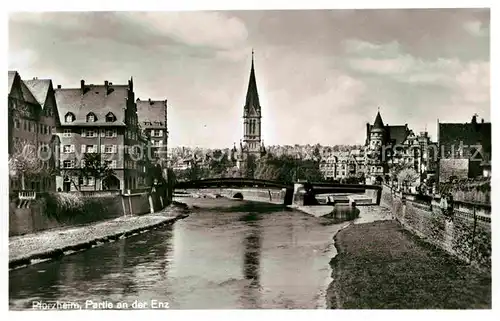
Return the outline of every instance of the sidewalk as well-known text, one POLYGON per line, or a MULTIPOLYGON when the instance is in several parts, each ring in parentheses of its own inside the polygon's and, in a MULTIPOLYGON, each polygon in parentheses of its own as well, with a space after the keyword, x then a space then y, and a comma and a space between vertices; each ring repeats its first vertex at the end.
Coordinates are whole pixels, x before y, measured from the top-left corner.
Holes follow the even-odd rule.
POLYGON ((339 254, 331 261, 333 281, 328 290, 328 303, 331 308, 346 309, 491 309, 491 276, 478 271, 459 261, 448 254, 424 242, 407 231, 397 221, 379 221, 365 224, 353 224, 339 232, 334 239, 339 254))
POLYGON ((109 242, 154 228, 169 224, 185 216, 180 209, 171 206, 158 213, 136 216, 126 216, 111 220, 83 226, 43 231, 44 232, 11 237, 9 239, 9 268, 13 268, 30 264, 40 261, 54 258, 77 251, 87 249, 102 243, 109 242))

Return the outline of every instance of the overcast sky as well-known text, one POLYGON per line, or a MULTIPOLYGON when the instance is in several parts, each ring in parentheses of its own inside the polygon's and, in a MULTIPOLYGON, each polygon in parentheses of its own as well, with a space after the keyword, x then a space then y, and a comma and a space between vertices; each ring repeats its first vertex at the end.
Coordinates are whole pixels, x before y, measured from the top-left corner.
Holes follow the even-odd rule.
POLYGON ((427 129, 435 140, 438 117, 441 122, 468 122, 474 113, 490 122, 490 15, 488 9, 405 9, 399 10, 251 11, 197 12, 171 13, 147 12, 27 13, 12 14, 9 20, 9 70, 18 70, 23 78, 52 78, 54 85, 79 86, 80 78, 89 83, 102 83, 106 80, 123 85, 133 75, 136 97, 169 100, 169 146, 230 147, 242 137, 242 114, 249 74, 252 46, 255 51, 256 76, 263 116, 263 138, 266 144, 364 144, 366 122, 373 122, 379 106, 384 123, 395 125, 406 123, 417 132, 427 129))

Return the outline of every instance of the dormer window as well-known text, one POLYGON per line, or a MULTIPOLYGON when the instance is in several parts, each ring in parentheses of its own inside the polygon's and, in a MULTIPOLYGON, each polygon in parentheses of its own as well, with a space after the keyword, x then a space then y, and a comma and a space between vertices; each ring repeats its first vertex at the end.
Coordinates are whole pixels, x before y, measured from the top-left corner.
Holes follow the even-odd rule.
POLYGON ((74 114, 69 112, 69 114, 68 112, 65 116, 65 122, 70 123, 74 121, 75 121, 75 116, 74 114))
POLYGON ((90 113, 88 114, 87 115, 87 122, 94 122, 98 119, 97 118, 94 113, 90 113))
POLYGON ((110 114, 109 112, 106 116, 106 122, 112 122, 116 121, 116 118, 114 114, 110 112, 110 114))

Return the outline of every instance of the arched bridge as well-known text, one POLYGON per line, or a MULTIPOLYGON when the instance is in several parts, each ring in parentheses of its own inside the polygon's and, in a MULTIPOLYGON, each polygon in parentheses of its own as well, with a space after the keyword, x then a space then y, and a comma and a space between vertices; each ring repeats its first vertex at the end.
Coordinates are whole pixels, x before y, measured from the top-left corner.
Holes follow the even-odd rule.
MULTIPOLYGON (((285 193, 283 202, 286 205, 292 204, 292 200, 296 199, 295 194, 299 191, 298 186, 304 187, 304 183, 289 183, 274 181, 257 179, 243 178, 213 178, 209 179, 176 182, 173 189, 192 189, 215 188, 236 188, 253 187, 269 189, 284 189, 285 193)), ((375 185, 345 184, 322 182, 320 183, 305 183, 311 187, 313 195, 338 193, 369 194, 373 199, 373 203, 378 205, 380 202, 381 186, 375 185)))
POLYGON ((219 188, 230 187, 252 187, 275 188, 293 188, 293 183, 288 183, 290 184, 274 181, 257 179, 237 178, 215 178, 211 179, 207 179, 177 182, 174 186, 175 189, 188 189, 207 188, 211 188, 215 187, 219 188))

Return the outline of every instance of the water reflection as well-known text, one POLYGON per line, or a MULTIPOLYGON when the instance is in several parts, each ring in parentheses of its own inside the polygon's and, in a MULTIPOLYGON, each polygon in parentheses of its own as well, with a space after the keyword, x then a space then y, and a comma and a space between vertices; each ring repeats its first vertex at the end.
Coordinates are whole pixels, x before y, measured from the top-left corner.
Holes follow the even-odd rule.
POLYGON ((188 218, 177 222, 170 228, 156 230, 65 257, 58 261, 47 262, 9 272, 9 301, 11 309, 30 308, 33 299, 77 301, 93 300, 98 301, 125 302, 158 300, 169 302, 172 309, 281 308, 315 308, 318 296, 330 274, 329 263, 331 257, 328 251, 335 231, 341 227, 332 224, 328 218, 317 218, 275 205, 221 199, 213 200, 200 200, 199 208, 193 211, 188 218))
POLYGON ((123 301, 137 296, 140 289, 146 288, 166 279, 169 262, 168 257, 171 247, 172 232, 170 227, 164 230, 124 239, 79 253, 66 256, 59 260, 41 263, 9 272, 9 292, 11 309, 32 308, 32 301, 37 299, 73 301, 82 303, 89 299, 100 301, 107 300, 111 302, 123 301), (29 298, 29 300, 14 300, 17 298, 29 298))
POLYGON ((261 247, 262 242, 261 237, 261 219, 260 214, 254 213, 249 213, 240 218, 248 227, 246 234, 243 241, 244 246, 243 265, 243 275, 245 279, 249 281, 249 285, 244 287, 243 298, 243 308, 260 308, 260 291, 261 287, 260 282, 260 269, 261 247))

